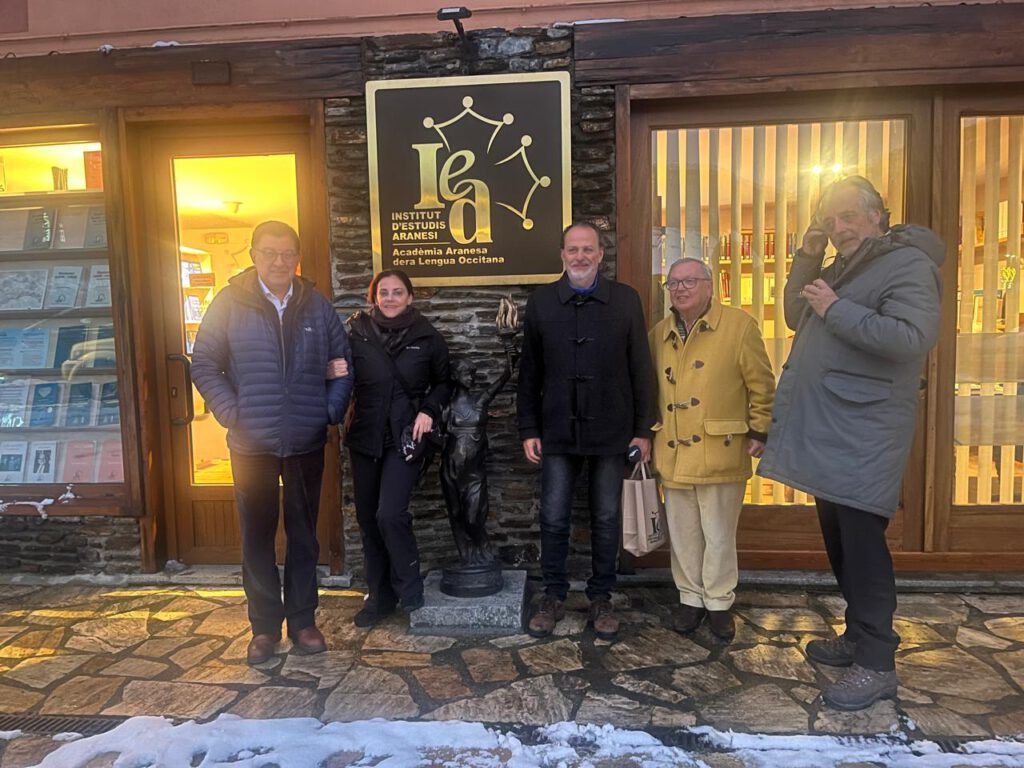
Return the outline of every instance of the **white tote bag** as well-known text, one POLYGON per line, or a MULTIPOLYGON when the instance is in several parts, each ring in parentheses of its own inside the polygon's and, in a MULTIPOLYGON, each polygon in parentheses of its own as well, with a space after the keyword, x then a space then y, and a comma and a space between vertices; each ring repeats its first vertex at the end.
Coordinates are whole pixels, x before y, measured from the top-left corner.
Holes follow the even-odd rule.
POLYGON ((631 477, 623 481, 622 500, 622 543, 625 550, 636 556, 645 555, 663 545, 667 539, 667 523, 656 480, 651 477, 646 463, 641 462, 634 469, 631 477))

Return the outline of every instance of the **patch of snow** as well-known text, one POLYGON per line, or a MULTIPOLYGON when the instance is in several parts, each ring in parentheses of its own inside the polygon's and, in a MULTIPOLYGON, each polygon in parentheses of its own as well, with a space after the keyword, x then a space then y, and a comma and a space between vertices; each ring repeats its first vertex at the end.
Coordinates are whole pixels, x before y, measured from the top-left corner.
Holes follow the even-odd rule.
POLYGON ((23 732, 20 730, 14 730, 10 731, 0 731, 0 740, 12 740, 17 738, 21 736, 23 732))
MULTIPOLYGON (((524 744, 516 735, 495 730, 478 723, 389 721, 378 719, 357 722, 324 724, 313 718, 247 720, 230 714, 206 723, 188 722, 178 725, 163 717, 136 717, 103 734, 64 743, 45 758, 36 768, 79 768, 102 754, 117 754, 116 766, 189 766, 245 768, 316 768, 338 753, 357 753, 357 765, 371 764, 383 768, 408 768, 429 764, 469 768, 580 768, 607 763, 639 765, 649 768, 706 768, 699 755, 665 745, 646 732, 567 722, 544 726, 537 731, 539 744, 524 744)), ((891 737, 778 736, 717 731, 709 726, 689 729, 703 736, 710 747, 728 751, 750 768, 835 768, 838 764, 861 763, 883 764, 889 768, 1007 768, 1024 765, 1024 742, 1009 740, 969 741, 961 753, 945 753, 933 742, 913 742, 891 737)))
POLYGON ((71 732, 66 732, 62 733, 59 733, 53 736, 51 740, 65 742, 69 742, 78 740, 82 738, 82 734, 71 732))

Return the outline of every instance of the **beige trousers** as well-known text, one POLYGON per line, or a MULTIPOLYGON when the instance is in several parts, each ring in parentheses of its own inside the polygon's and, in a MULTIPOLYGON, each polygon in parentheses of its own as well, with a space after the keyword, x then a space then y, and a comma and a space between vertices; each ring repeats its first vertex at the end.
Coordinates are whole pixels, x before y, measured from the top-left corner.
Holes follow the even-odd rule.
POLYGON ((672 574, 683 604, 717 611, 730 609, 735 599, 734 590, 738 581, 736 534, 746 483, 741 482, 698 485, 683 489, 664 488, 666 510, 670 541, 672 574))

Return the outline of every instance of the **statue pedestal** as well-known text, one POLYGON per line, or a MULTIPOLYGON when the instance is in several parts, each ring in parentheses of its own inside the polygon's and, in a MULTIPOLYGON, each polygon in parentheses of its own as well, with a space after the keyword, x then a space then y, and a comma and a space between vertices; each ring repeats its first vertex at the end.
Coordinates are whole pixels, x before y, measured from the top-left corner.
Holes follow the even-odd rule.
POLYGON ((410 633, 424 635, 471 636, 495 636, 515 634, 522 632, 526 587, 526 570, 507 570, 502 572, 503 586, 499 592, 483 597, 466 598, 446 595, 441 590, 441 573, 433 570, 426 576, 424 584, 424 606, 410 614, 410 633))
POLYGON ((471 598, 484 597, 498 593, 502 590, 504 583, 501 565, 497 560, 493 560, 489 563, 480 565, 460 565, 443 568, 441 577, 440 588, 445 595, 461 598, 471 598))

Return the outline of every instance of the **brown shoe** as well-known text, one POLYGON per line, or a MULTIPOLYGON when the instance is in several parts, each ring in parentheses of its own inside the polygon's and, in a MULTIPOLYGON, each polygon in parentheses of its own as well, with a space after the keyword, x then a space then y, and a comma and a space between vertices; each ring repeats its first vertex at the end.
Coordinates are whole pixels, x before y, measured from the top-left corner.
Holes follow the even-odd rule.
POLYGON ((688 634, 696 630, 703 621, 707 613, 706 608, 681 604, 677 612, 674 629, 681 634, 688 634))
POLYGON ((608 598, 600 598, 591 602, 588 622, 599 639, 610 640, 615 639, 618 633, 620 624, 619 620, 614 614, 611 602, 608 598))
POLYGON ((716 611, 714 610, 708 611, 709 626, 713 634, 720 639, 730 641, 735 637, 735 622, 732 613, 730 609, 716 611))
POLYGON ((541 599, 528 625, 527 632, 534 637, 545 637, 550 635, 558 621, 564 617, 565 613, 564 602, 553 595, 545 594, 541 599))
POLYGON ((293 643, 293 651, 303 655, 309 655, 321 653, 326 651, 327 647, 325 639, 323 635, 315 625, 310 625, 290 635, 293 643))
POLYGON ((274 655, 276 646, 281 637, 270 634, 256 634, 248 644, 246 654, 246 660, 248 665, 257 665, 266 662, 274 655))

